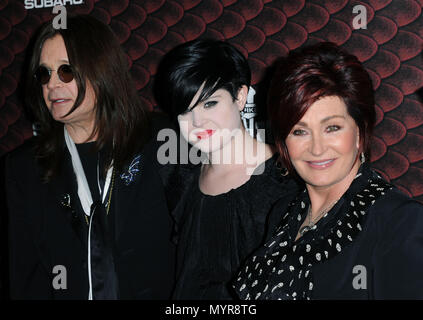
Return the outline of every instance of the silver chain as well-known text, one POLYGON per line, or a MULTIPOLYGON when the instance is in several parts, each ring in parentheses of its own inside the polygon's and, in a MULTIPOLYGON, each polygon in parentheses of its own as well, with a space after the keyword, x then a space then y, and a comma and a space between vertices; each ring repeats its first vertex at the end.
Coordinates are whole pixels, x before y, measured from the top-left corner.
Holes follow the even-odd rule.
POLYGON ((308 231, 314 228, 316 223, 323 215, 327 214, 330 210, 338 201, 338 200, 335 201, 330 204, 330 205, 325 208, 319 213, 317 217, 312 220, 311 219, 311 204, 309 205, 307 213, 308 221, 309 221, 308 225, 304 226, 300 228, 299 233, 302 235, 308 231))

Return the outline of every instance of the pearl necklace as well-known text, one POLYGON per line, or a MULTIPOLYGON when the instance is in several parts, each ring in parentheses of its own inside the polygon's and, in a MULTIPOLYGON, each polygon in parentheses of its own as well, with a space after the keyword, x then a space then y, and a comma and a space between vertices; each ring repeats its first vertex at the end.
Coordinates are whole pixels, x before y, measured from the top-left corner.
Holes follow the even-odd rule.
POLYGON ((309 205, 307 214, 308 220, 308 225, 306 225, 300 228, 299 232, 301 235, 301 236, 305 234, 307 232, 311 230, 313 230, 317 228, 316 224, 317 222, 322 216, 327 214, 330 210, 338 201, 339 200, 336 200, 327 207, 322 210, 315 219, 311 220, 311 205, 309 205))

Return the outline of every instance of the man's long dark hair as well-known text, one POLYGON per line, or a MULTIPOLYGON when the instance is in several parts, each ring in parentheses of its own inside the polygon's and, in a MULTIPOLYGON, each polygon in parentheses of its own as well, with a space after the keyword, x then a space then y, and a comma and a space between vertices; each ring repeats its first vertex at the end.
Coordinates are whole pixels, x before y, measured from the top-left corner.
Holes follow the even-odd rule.
POLYGON ((110 164, 112 160, 118 172, 123 168, 142 147, 149 138, 149 122, 147 118, 147 111, 143 108, 130 75, 128 60, 112 30, 108 26, 88 15, 80 15, 67 18, 67 29, 54 29, 51 22, 42 26, 35 41, 33 53, 29 66, 26 90, 26 102, 32 111, 37 122, 36 154, 38 162, 44 170, 43 180, 47 182, 60 171, 62 161, 64 144, 63 123, 54 120, 47 108, 43 98, 41 84, 34 79, 34 74, 39 65, 41 51, 45 41, 59 35, 63 38, 67 51, 69 62, 73 68, 78 89, 78 95, 74 105, 68 114, 72 113, 84 99, 88 80, 94 89, 96 99, 95 110, 95 125, 91 138, 97 135, 96 144, 97 150, 103 149, 110 150, 106 163, 110 164))

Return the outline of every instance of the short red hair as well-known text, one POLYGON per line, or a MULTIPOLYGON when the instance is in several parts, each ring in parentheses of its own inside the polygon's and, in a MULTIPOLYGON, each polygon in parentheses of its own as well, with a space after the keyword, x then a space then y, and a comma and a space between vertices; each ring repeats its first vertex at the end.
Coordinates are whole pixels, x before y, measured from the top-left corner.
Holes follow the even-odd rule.
POLYGON ((353 55, 349 54, 331 42, 323 42, 289 54, 287 58, 282 60, 276 67, 268 94, 268 111, 275 141, 281 160, 290 173, 295 172, 290 160, 285 141, 292 129, 301 119, 312 104, 321 98, 329 96, 336 96, 342 99, 346 106, 348 114, 353 118, 359 129, 360 137, 360 152, 364 152, 369 159, 369 152, 370 138, 375 124, 376 116, 374 105, 374 94, 371 80, 367 72, 357 58, 353 55))

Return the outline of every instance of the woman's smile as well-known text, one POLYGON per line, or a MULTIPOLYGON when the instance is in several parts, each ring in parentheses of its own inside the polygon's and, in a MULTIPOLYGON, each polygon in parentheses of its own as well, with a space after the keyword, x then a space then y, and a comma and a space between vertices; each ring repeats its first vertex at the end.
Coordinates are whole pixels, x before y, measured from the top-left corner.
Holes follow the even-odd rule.
POLYGON ((322 160, 316 161, 306 161, 306 162, 311 168, 321 170, 328 168, 332 166, 336 160, 335 158, 333 159, 322 160))

